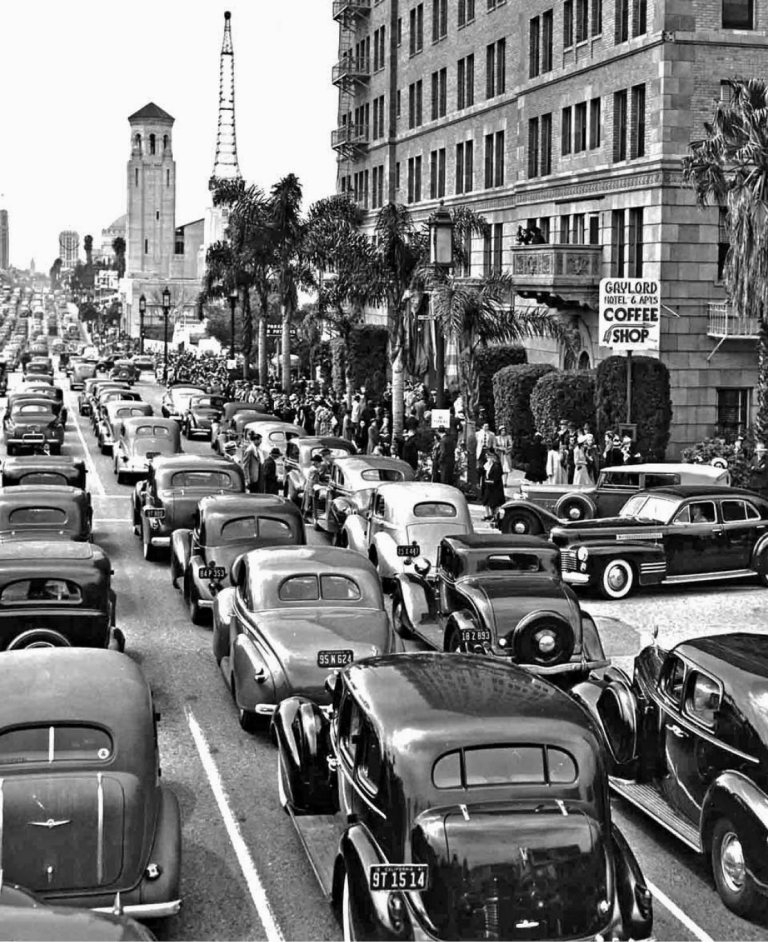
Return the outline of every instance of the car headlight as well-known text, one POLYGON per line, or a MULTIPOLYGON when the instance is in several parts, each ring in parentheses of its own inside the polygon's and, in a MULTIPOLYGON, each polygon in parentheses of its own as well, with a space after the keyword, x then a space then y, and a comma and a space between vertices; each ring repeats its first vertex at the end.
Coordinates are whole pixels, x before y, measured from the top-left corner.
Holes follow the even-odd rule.
POLYGON ((589 553, 587 546, 581 546, 577 551, 576 555, 578 560, 583 562, 587 560, 589 553))

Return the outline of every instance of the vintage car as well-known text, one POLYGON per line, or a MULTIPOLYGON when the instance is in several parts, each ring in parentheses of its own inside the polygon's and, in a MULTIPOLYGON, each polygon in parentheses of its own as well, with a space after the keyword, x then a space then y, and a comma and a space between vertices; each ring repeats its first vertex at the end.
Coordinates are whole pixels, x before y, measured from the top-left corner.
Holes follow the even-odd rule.
POLYGON ((730 484, 730 475, 727 469, 710 465, 687 463, 651 463, 603 468, 600 472, 596 485, 588 487, 523 483, 518 496, 502 505, 498 512, 496 524, 502 532, 539 535, 547 534, 561 522, 615 516, 631 496, 639 491, 657 487, 681 484, 724 485, 730 484))
POLYGON ((81 415, 92 417, 98 401, 98 396, 102 393, 108 390, 119 391, 126 393, 130 393, 130 388, 127 383, 109 380, 99 379, 92 382, 87 382, 85 388, 78 398, 79 411, 81 415))
POLYGON ((335 534, 340 532, 349 513, 363 513, 367 510, 373 490, 381 482, 400 482, 414 480, 415 472, 408 463, 396 458, 372 455, 361 455, 337 458, 332 461, 330 479, 326 488, 321 489, 313 503, 313 521, 316 528, 335 534))
MULTIPOLYGON (((228 441, 229 437, 226 433, 230 432, 232 428, 232 422, 235 415, 240 412, 251 411, 257 411, 255 404, 243 401, 226 401, 223 407, 222 414, 218 421, 212 422, 211 437, 211 447, 217 451, 221 451, 219 439, 223 435, 224 441, 228 441)), ((258 412, 258 417, 274 419, 275 417, 262 412, 258 412)))
POLYGON ((102 549, 89 543, 54 540, 31 539, 22 541, 0 542, 0 650, 68 646, 125 649, 124 633, 115 626, 116 597, 111 585, 112 568, 109 557, 102 549))
POLYGON ((68 415, 68 410, 64 401, 64 393, 62 388, 48 383, 25 383, 23 393, 17 393, 13 395, 26 395, 51 400, 55 413, 61 417, 62 424, 66 426, 68 415))
POLYGON ((768 681, 768 635, 734 633, 685 640, 668 651, 655 644, 643 649, 635 659, 632 680, 616 667, 596 674, 573 691, 597 721, 607 742, 612 789, 708 860, 718 892, 728 909, 748 919, 765 913, 768 882, 768 718, 764 704, 768 681))
POLYGON ((139 402, 143 401, 141 393, 133 391, 120 387, 106 386, 99 389, 92 398, 91 403, 90 417, 92 427, 95 432, 102 417, 104 409, 109 402, 117 400, 139 402))
POLYGON ((131 360, 127 359, 116 359, 110 371, 110 378, 114 380, 127 382, 129 385, 133 385, 139 378, 139 371, 131 360))
POLYGON ((86 490, 86 465, 84 460, 65 456, 45 456, 32 455, 22 457, 5 459, 0 470, 0 488, 22 485, 64 485, 86 490))
POLYGON ((178 800, 160 779, 157 721, 150 688, 139 666, 131 658, 114 651, 62 648, 54 650, 10 651, 0 656, 0 685, 4 693, 0 716, 0 780, 2 784, 4 878, 27 888, 48 904, 83 906, 111 913, 117 891, 126 914, 143 919, 172 915, 179 911, 181 830, 178 800))
POLYGON ((206 394, 206 390, 198 385, 186 383, 179 383, 169 387, 163 395, 161 403, 161 413, 163 417, 173 419, 180 422, 185 415, 192 397, 206 394))
POLYGON ((0 540, 70 540, 85 542, 92 540, 92 511, 90 497, 83 489, 69 486, 45 484, 27 484, 0 488, 0 540))
POLYGON ((562 582, 559 550, 543 538, 485 533, 471 533, 443 538, 438 551, 436 582, 431 583, 425 578, 427 563, 398 575, 393 592, 393 620, 395 631, 405 638, 416 637, 437 650, 482 653, 510 663, 517 662, 539 673, 571 683, 595 669, 608 665, 593 617, 582 611, 573 590, 562 582))
POLYGON ((112 454, 115 432, 122 419, 134 417, 144 417, 153 415, 153 409, 151 404, 135 399, 125 399, 121 398, 111 399, 100 409, 100 417, 96 430, 99 448, 102 454, 112 454))
POLYGON ((213 608, 213 652, 235 701, 241 727, 247 731, 255 731, 286 697, 298 695, 326 705, 331 700, 324 686, 329 670, 368 657, 393 651, 394 638, 385 609, 381 585, 372 564, 351 551, 337 548, 300 546, 251 550, 237 558, 232 568, 232 586, 217 594, 213 608))
POLYGON ((136 369, 139 371, 155 371, 155 360, 150 354, 137 354, 132 357, 131 361, 136 369))
POLYGON ((53 365, 51 359, 47 356, 43 357, 36 357, 30 360, 24 367, 24 374, 27 376, 48 375, 52 377, 54 373, 53 365))
POLYGON ((293 503, 279 497, 265 494, 223 494, 200 499, 193 528, 176 528, 171 537, 171 582, 176 587, 181 577, 184 597, 194 624, 201 624, 206 610, 211 610, 217 593, 231 584, 230 575, 233 562, 242 553, 267 546, 302 545, 306 543, 304 523, 300 513, 293 503))
POLYGON ((96 376, 96 361, 89 359, 79 359, 71 362, 70 383, 70 391, 82 390, 87 379, 92 378, 96 376))
POLYGON ((355 513, 348 516, 339 535, 339 542, 369 558, 376 567, 386 589, 390 588, 393 580, 399 574, 426 563, 430 578, 435 578, 438 548, 443 537, 473 532, 469 507, 463 493, 453 486, 436 483, 411 481, 411 482, 381 484, 372 492, 368 507, 364 513, 355 513))
POLYGON ((288 442, 294 439, 308 437, 303 428, 292 423, 280 421, 272 417, 254 420, 246 423, 243 428, 239 444, 235 449, 225 449, 229 457, 240 461, 244 449, 248 441, 249 433, 253 431, 262 436, 261 450, 264 456, 276 449, 280 450, 280 456, 275 456, 277 481, 282 484, 285 474, 285 455, 288 442))
POLYGON ((173 456, 161 456, 153 460, 146 479, 137 483, 134 490, 132 516, 134 533, 142 538, 144 559, 155 559, 159 548, 170 547, 172 532, 178 528, 192 528, 200 499, 211 494, 244 493, 246 487, 241 467, 223 458, 186 454, 173 456))
POLYGON ((618 517, 567 523, 552 529, 550 539, 560 548, 563 579, 574 586, 597 588, 602 596, 609 599, 625 598, 639 586, 709 581, 717 579, 759 577, 762 584, 768 585, 768 501, 755 492, 740 488, 693 485, 679 485, 640 492, 629 499, 618 517))
POLYGON ((600 735, 581 706, 550 683, 517 666, 463 654, 411 653, 369 659, 344 668, 329 685, 333 692, 331 717, 312 699, 294 696, 282 702, 271 724, 278 743, 278 788, 280 801, 293 820, 326 896, 340 909, 345 939, 640 939, 652 937, 653 899, 632 851, 612 818, 600 735))
POLYGON ((182 433, 188 439, 200 435, 210 440, 212 423, 220 418, 225 401, 221 396, 205 394, 195 394, 189 400, 187 408, 182 417, 182 433))
POLYGON ((5 362, 0 361, 0 396, 4 396, 7 394, 8 384, 7 366, 5 362))
POLYGON ((32 449, 47 445, 51 453, 56 454, 60 453, 64 438, 64 427, 54 408, 54 404, 48 399, 24 397, 12 404, 5 413, 3 424, 7 454, 12 455, 20 449, 32 449))
POLYGON ((231 456, 231 452, 241 446, 245 435, 245 429, 251 422, 267 420, 274 421, 275 416, 258 412, 251 405, 250 409, 237 411, 226 424, 222 418, 216 437, 215 444, 212 440, 212 446, 219 454, 231 456))
POLYGON ((32 373, 21 377, 21 386, 17 387, 18 389, 22 390, 34 384, 46 384, 53 385, 53 376, 49 374, 32 373))
POLYGON ((342 458, 358 453, 354 443, 346 439, 333 436, 311 436, 292 441, 287 444, 284 464, 283 495, 300 505, 302 501, 307 477, 314 455, 326 453, 328 459, 342 458))
POLYGON ((182 454, 179 425, 173 420, 147 416, 121 419, 113 433, 113 470, 120 484, 128 474, 134 477, 147 475, 153 459, 159 456, 168 456, 182 454))

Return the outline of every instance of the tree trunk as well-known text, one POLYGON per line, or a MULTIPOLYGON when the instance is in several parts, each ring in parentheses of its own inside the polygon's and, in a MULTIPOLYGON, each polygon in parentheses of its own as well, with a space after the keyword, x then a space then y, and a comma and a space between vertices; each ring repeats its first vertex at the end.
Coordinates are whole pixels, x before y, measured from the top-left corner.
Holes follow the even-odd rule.
POLYGON ((404 397, 405 375, 404 350, 401 344, 392 361, 392 435, 393 441, 404 436, 404 397))
POLYGON ((260 297, 260 310, 258 326, 258 364, 259 384, 266 388, 269 383, 268 348, 268 338, 267 334, 268 316, 268 299, 265 297, 260 297))
POLYGON ((290 360, 291 354, 290 329, 290 309, 286 304, 281 304, 282 326, 282 341, 281 345, 282 365, 282 389, 285 394, 289 394, 291 390, 291 364, 290 360))
POLYGON ((460 385, 465 417, 465 446, 467 450, 467 485, 473 489, 477 489, 476 419, 480 405, 479 376, 475 367, 474 350, 463 348, 460 343, 457 350, 458 356, 460 385))
POLYGON ((756 388, 757 393, 756 438, 759 443, 768 444, 768 322, 765 318, 761 318, 758 339, 758 372, 756 388))
POLYGON ((249 370, 253 341, 253 331, 252 314, 250 302, 250 295, 247 288, 240 288, 240 301, 242 316, 242 336, 243 358, 243 380, 249 379, 249 370))

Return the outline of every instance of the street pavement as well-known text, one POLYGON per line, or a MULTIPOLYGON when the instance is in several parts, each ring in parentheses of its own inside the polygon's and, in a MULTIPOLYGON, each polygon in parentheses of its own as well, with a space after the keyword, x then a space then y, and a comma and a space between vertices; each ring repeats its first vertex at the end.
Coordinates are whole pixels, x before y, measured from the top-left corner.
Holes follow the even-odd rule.
MULTIPOLYGON (((248 735, 240 730, 234 705, 212 655, 210 629, 192 626, 179 591, 172 589, 167 561, 145 562, 130 523, 131 486, 116 484, 110 458, 98 454, 88 421, 77 415, 76 394, 67 393, 70 416, 63 453, 87 458, 94 509, 95 541, 109 553, 114 567, 118 625, 126 632, 128 655, 140 663, 154 690, 160 715, 160 748, 164 780, 179 796, 183 821, 182 910, 178 916, 152 927, 160 940, 236 939, 319 940, 341 938, 341 928, 324 899, 289 818, 279 808, 276 785, 277 755, 266 734, 248 735)), ((656 589, 616 603, 584 598, 584 607, 595 615, 608 653, 625 668, 658 626, 662 645, 670 645, 684 637, 735 629, 765 631, 765 589, 743 583, 730 586, 656 589)), ((655 937, 660 940, 765 939, 768 929, 736 918, 722 906, 702 860, 660 829, 619 802, 615 805, 615 819, 629 840, 656 895, 655 937)), ((161 388, 146 379, 134 387, 159 410, 161 388)), ((195 440, 183 446, 192 453, 211 454, 209 443, 195 440)), ((311 531, 310 542, 324 543, 323 536, 311 531)), ((11 388, 19 383, 19 374, 11 374, 11 388)), ((482 508, 472 511, 480 527, 482 508)))

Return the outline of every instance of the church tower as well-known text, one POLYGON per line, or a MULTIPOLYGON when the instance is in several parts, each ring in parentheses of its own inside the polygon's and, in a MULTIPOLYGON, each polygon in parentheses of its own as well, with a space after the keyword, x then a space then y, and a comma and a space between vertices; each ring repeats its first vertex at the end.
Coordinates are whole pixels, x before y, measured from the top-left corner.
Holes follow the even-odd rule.
POLYGON ((129 117, 131 132, 131 155, 127 167, 127 185, 126 270, 129 275, 152 275, 163 278, 169 277, 171 262, 174 254, 176 171, 172 150, 172 129, 175 119, 152 102, 129 117))

